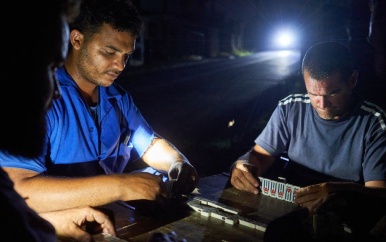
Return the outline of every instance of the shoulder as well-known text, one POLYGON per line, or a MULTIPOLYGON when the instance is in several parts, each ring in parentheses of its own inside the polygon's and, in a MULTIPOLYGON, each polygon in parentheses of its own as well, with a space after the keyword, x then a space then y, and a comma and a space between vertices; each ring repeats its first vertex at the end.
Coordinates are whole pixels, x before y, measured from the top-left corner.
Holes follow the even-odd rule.
POLYGON ((310 102, 310 100, 308 94, 292 94, 280 100, 278 104, 280 106, 291 106, 296 105, 309 104, 310 102))
POLYGON ((60 83, 61 86, 67 86, 72 79, 70 75, 69 75, 63 65, 62 67, 60 67, 56 70, 55 75, 57 79, 60 83))
POLYGON ((312 110, 310 103, 310 98, 309 100, 308 94, 291 94, 284 98, 279 101, 277 106, 273 114, 274 119, 278 118, 282 120, 284 119, 290 122, 293 120, 293 122, 297 122, 297 120, 303 120, 304 122, 304 117, 308 115, 312 110))
POLYGON ((364 101, 360 104, 360 108, 361 112, 368 116, 370 117, 368 118, 375 120, 376 123, 380 126, 383 131, 386 131, 386 114, 384 110, 377 105, 371 102, 367 101, 364 101))

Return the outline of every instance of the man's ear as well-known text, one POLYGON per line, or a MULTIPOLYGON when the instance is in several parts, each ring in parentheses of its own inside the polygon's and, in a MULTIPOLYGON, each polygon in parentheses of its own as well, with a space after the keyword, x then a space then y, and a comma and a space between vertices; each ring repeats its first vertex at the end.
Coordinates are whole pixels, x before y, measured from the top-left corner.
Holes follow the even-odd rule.
POLYGON ((73 48, 77 50, 80 49, 80 48, 84 41, 84 35, 79 31, 75 29, 70 32, 70 42, 73 48))
POLYGON ((356 70, 354 70, 349 80, 349 84, 350 83, 352 89, 356 86, 358 78, 358 71, 356 70))

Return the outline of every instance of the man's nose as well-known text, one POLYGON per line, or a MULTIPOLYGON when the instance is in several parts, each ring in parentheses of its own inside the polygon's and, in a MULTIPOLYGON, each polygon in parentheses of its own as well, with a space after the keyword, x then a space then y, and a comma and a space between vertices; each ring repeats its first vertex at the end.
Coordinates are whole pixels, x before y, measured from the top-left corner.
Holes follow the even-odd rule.
POLYGON ((320 96, 319 99, 319 107, 323 109, 329 107, 330 103, 327 97, 324 96, 320 96))
POLYGON ((117 56, 118 57, 114 59, 114 66, 121 72, 123 71, 126 65, 128 60, 127 57, 117 56))

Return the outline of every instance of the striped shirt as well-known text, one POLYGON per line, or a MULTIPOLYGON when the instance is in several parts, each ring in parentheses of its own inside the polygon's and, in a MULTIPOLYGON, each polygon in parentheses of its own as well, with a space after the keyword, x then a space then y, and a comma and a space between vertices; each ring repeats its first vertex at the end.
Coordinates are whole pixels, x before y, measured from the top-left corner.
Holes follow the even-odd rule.
POLYGON ((386 180, 386 127, 385 123, 386 117, 385 112, 377 106, 364 100, 358 96, 354 96, 355 104, 348 114, 338 121, 325 120, 320 118, 312 106, 308 94, 294 94, 288 96, 280 101, 263 131, 256 139, 255 143, 274 156, 287 152, 290 160, 320 173, 342 179, 362 183, 375 180, 386 180))

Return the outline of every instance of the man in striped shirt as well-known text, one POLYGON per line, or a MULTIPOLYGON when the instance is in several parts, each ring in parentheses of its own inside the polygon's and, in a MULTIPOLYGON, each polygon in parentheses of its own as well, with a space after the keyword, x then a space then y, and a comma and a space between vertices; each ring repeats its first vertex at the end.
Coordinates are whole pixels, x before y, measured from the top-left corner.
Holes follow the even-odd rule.
POLYGON ((296 176, 287 177, 287 182, 304 187, 295 193, 295 202, 310 209, 315 209, 333 192, 337 190, 346 189, 349 183, 356 191, 358 184, 365 188, 364 190, 381 188, 386 190, 386 119, 385 112, 375 104, 366 101, 354 91, 357 82, 358 72, 354 69, 350 53, 346 46, 336 42, 322 42, 311 47, 307 52, 303 60, 302 69, 307 94, 299 94, 291 95, 281 100, 261 134, 256 138, 254 147, 235 162, 232 168, 231 183, 235 188, 257 194, 259 193, 259 184, 256 176, 262 176, 284 152, 289 156, 288 166, 301 167, 303 172, 291 174, 296 176), (319 175, 299 176, 306 173, 319 175))

